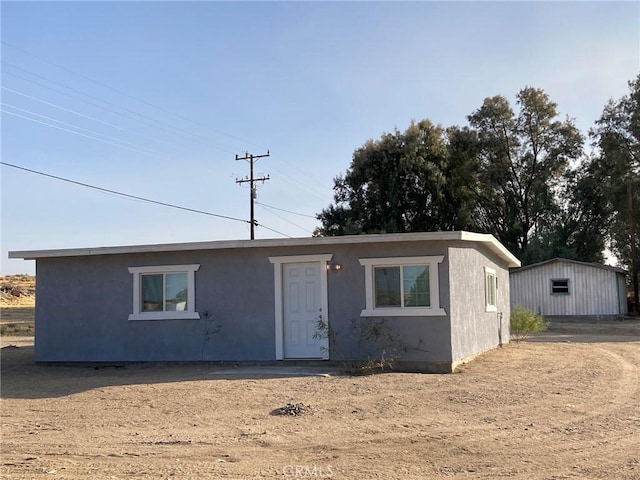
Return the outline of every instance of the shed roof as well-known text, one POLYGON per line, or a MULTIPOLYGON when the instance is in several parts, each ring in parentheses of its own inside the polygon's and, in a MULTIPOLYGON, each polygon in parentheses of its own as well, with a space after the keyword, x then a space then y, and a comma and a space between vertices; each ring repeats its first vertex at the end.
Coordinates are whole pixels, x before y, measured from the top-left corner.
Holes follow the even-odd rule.
POLYGON ((199 250, 228 249, 324 245, 378 243, 397 242, 432 241, 466 241, 482 244, 504 261, 508 267, 520 267, 520 261, 510 252, 492 235, 461 231, 448 231, 444 232, 430 232, 408 233, 353 235, 345 236, 247 240, 232 240, 162 244, 84 248, 24 251, 9 251, 9 258, 34 259, 79 256, 106 255, 158 252, 190 251, 199 250))
POLYGON ((537 263, 524 266, 517 268, 513 268, 510 273, 513 274, 540 267, 544 265, 556 262, 563 262, 586 266, 608 270, 623 274, 627 274, 625 270, 617 267, 602 264, 598 263, 586 262, 576 260, 568 259, 558 257, 551 259, 547 260, 537 263))

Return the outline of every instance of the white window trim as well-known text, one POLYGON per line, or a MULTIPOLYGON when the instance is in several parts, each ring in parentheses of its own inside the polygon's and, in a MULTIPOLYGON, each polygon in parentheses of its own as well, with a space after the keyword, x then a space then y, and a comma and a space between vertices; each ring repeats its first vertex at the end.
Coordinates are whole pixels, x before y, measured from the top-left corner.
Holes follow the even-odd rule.
POLYGON ((495 270, 488 267, 484 267, 485 301, 485 312, 497 312, 497 302, 498 292, 497 275, 495 270), (493 275, 494 288, 495 292, 494 305, 489 304, 489 275, 493 275))
POLYGON ((150 320, 191 319, 200 319, 199 313, 195 311, 195 273, 199 268, 200 264, 192 264, 190 265, 143 266, 139 267, 129 267, 129 271, 133 276, 133 313, 129 315, 128 320, 150 320), (143 274, 152 274, 155 273, 187 273, 188 283, 187 288, 188 293, 186 311, 141 312, 141 284, 140 279, 143 274))
MULTIPOLYGON (((267 257, 274 266, 275 333, 275 346, 276 360, 284 360, 284 324, 283 301, 283 283, 282 276, 283 264, 292 263, 309 263, 316 262, 320 263, 321 299, 321 305, 325 322, 329 325, 328 290, 327 271, 326 267, 327 263, 331 261, 333 254, 317 254, 313 255, 279 256, 267 257)), ((322 340, 322 359, 329 359, 329 348, 328 337, 322 340)))
POLYGON ((398 257, 376 258, 367 258, 359 259, 360 264, 365 267, 365 280, 366 308, 361 311, 360 317, 393 317, 416 316, 447 316, 446 312, 439 304, 439 286, 438 265, 444 260, 444 256, 422 256, 418 257, 398 257), (374 290, 373 271, 374 267, 385 266, 414 266, 416 265, 429 265, 429 271, 430 299, 431 303, 431 307, 382 307, 376 308, 374 300, 374 290))

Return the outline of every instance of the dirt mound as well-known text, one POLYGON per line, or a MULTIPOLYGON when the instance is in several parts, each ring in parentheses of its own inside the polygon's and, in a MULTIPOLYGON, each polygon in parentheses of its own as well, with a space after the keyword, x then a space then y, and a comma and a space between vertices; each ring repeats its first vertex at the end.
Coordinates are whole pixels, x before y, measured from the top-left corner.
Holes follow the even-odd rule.
POLYGON ((289 403, 283 407, 277 408, 271 412, 272 415, 281 416, 299 416, 311 412, 311 407, 302 403, 297 403, 295 404, 289 403))
POLYGON ((35 277, 23 274, 19 275, 14 275, 0 276, 0 306, 6 307, 19 306, 31 306, 35 304, 35 277))

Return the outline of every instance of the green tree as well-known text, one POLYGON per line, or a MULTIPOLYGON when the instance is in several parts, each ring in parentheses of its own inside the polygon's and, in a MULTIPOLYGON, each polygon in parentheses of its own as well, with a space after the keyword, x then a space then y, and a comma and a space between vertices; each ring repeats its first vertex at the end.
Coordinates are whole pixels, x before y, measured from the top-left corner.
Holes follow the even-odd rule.
POLYGON ((606 190, 612 214, 609 239, 612 250, 631 273, 637 312, 638 304, 638 276, 640 272, 638 253, 640 249, 640 235, 639 231, 640 219, 640 74, 635 79, 629 82, 629 94, 616 101, 612 99, 605 106, 601 116, 590 133, 599 152, 594 174, 595 179, 602 184, 606 190))
POLYGON ((471 226, 473 185, 475 181, 475 134, 468 129, 452 128, 446 130, 426 120, 417 123, 412 122, 405 132, 396 129, 393 133, 385 133, 378 141, 370 140, 354 152, 351 164, 344 176, 337 177, 334 181, 334 203, 317 216, 323 225, 314 233, 323 236, 363 233, 387 233, 462 229, 471 226))
POLYGON ((554 221, 536 230, 530 239, 529 244, 520 259, 525 265, 559 257, 589 262, 602 262, 609 228, 610 211, 605 187, 594 174, 598 163, 591 159, 585 159, 577 168, 569 170, 565 175, 561 188, 557 194, 560 209, 554 216, 554 221))
POLYGON ((561 207, 558 194, 571 162, 579 159, 582 154, 583 137, 570 119, 558 120, 557 106, 542 89, 526 87, 517 94, 518 113, 514 112, 506 98, 497 96, 485 99, 482 106, 468 117, 470 124, 477 132, 479 143, 479 168, 476 201, 475 219, 481 229, 494 235, 513 252, 520 256, 527 256, 531 239, 546 232, 551 232, 561 212, 561 207))

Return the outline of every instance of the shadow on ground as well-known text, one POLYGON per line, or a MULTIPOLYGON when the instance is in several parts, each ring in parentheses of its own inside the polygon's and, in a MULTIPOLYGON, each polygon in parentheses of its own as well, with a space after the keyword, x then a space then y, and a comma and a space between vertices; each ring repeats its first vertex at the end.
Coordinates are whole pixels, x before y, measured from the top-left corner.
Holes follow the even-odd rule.
MULTIPOLYGON (((217 363, 161 364, 157 363, 89 366, 83 365, 79 366, 35 364, 32 339, 29 345, 22 337, 15 345, 9 345, 0 350, 2 385, 0 397, 5 398, 36 399, 62 397, 98 388, 128 385, 145 385, 176 382, 201 381, 223 382, 236 380, 339 375, 339 370, 330 365, 319 363, 303 365, 277 362, 268 365, 224 364, 217 363)), ((640 320, 623 321, 555 322, 551 324, 549 331, 533 335, 525 341, 532 343, 595 343, 640 342, 640 320)))
POLYGON ((33 359, 34 350, 33 346, 19 346, 9 345, 0 350, 2 386, 0 394, 1 398, 37 399, 62 397, 93 389, 114 386, 151 384, 196 381, 228 381, 252 379, 289 378, 313 376, 324 377, 340 374, 339 370, 331 366, 322 366, 318 365, 306 366, 284 364, 272 365, 238 365, 205 363, 187 364, 162 364, 154 363, 115 365, 79 366, 36 364, 33 359))
POLYGON ((630 318, 618 320, 585 320, 578 318, 569 318, 565 319, 556 319, 552 320, 547 331, 533 335, 526 341, 535 342, 551 342, 556 343, 560 342, 587 343, 636 342, 640 341, 640 319, 630 318))

